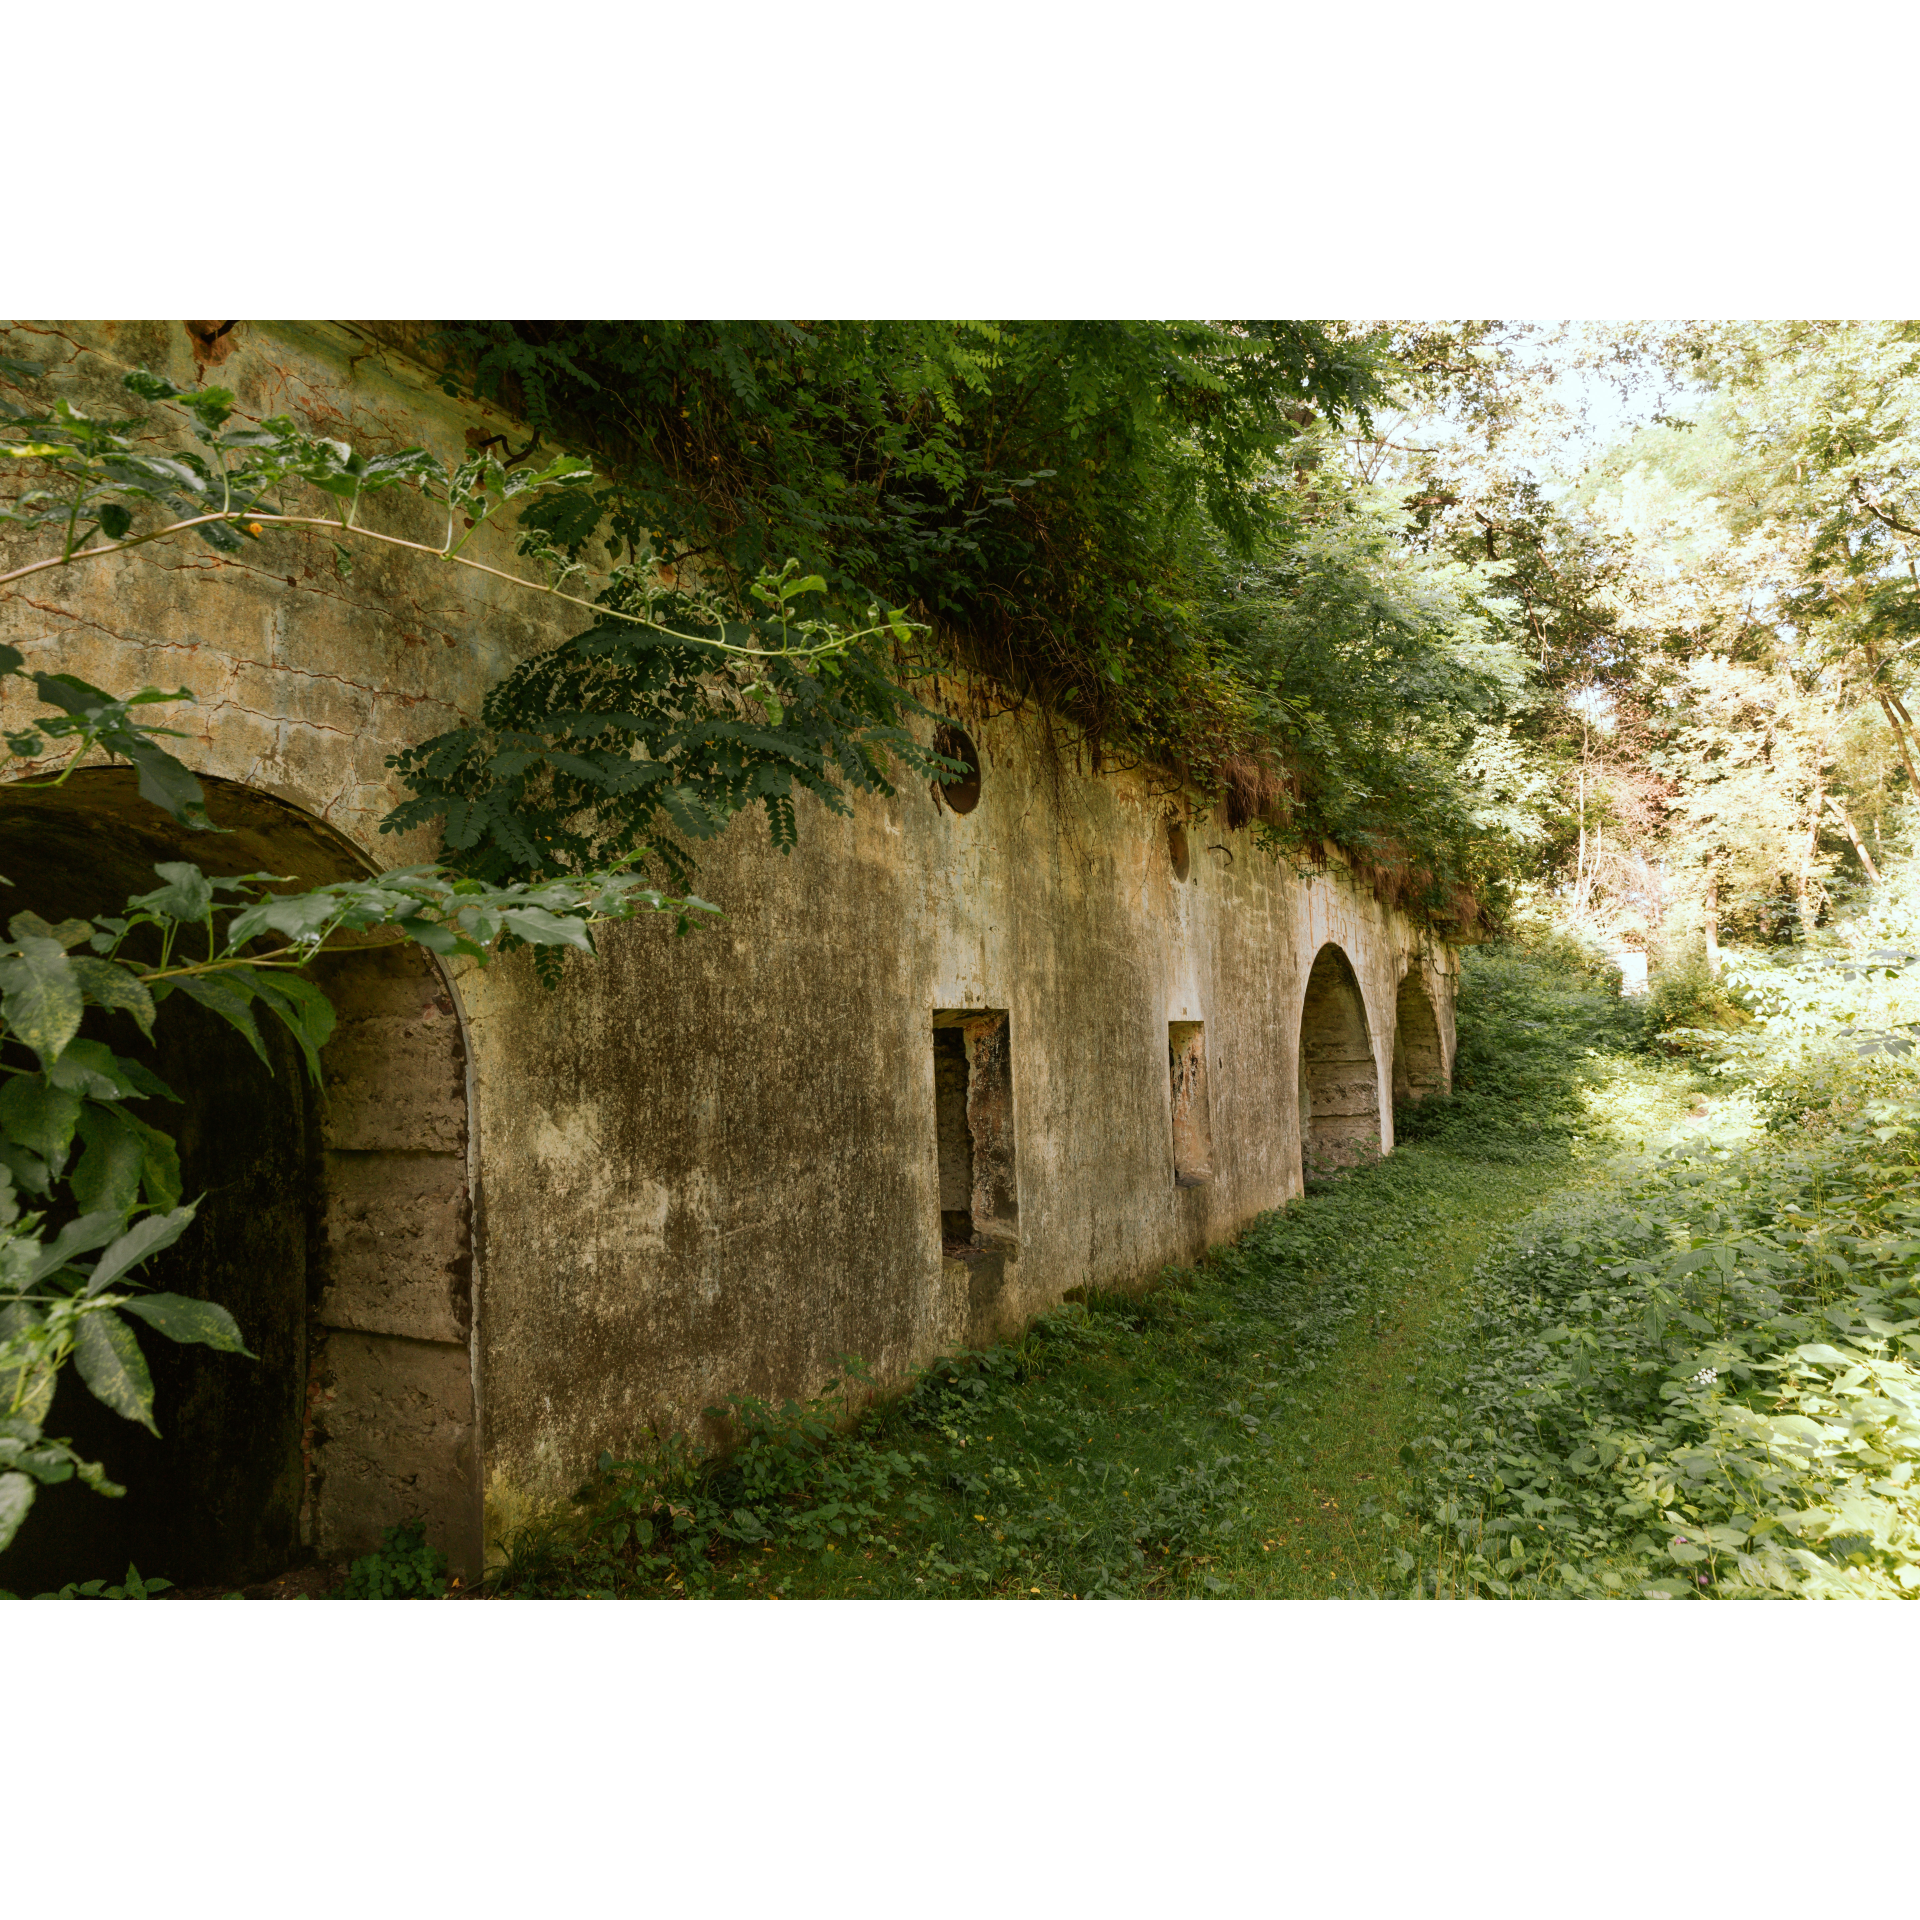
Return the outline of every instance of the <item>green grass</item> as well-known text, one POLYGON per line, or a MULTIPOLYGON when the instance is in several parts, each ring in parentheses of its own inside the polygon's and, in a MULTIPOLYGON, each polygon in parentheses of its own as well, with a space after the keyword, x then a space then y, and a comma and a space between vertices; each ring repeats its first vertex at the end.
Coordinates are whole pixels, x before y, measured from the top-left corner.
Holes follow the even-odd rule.
POLYGON ((1920 1597, 1920 1080, 1909 1061, 1859 1053, 1843 1041, 1807 1063, 1791 1057, 1727 1082, 1649 1155, 1625 1156, 1527 1215, 1498 1243, 1435 1332, 1434 1347, 1454 1356, 1428 1425, 1409 1451, 1413 1474, 1393 1562, 1399 1592, 1526 1597, 1920 1597))
POLYGON ((759 1569, 731 1568, 717 1591, 783 1590, 794 1596, 1177 1594, 1312 1596, 1374 1590, 1398 1489, 1398 1451, 1415 1433, 1422 1337, 1431 1318, 1465 1279, 1497 1222, 1527 1208, 1550 1181, 1540 1168, 1487 1168, 1435 1149, 1414 1148, 1264 1221, 1230 1249, 1140 1298, 1101 1296, 1049 1319, 1009 1354, 1012 1368, 980 1367, 971 1407, 950 1391, 932 1420, 914 1398, 876 1420, 874 1438, 919 1449, 936 1499, 930 1517, 813 1554, 761 1552, 759 1569))
POLYGON ((573 1507, 522 1532, 491 1586, 498 1594, 832 1597, 1339 1596, 1395 1590, 1411 1453, 1466 1364, 1459 1335, 1475 1269, 1542 1202, 1600 1178, 1608 1155, 1635 1141, 1670 1134, 1703 1084, 1691 1069, 1635 1054, 1641 1016, 1592 979, 1519 956, 1476 955, 1462 1003, 1457 1097, 1401 1116, 1404 1145, 1391 1158, 1321 1185, 1188 1271, 1171 1271, 1142 1295, 1095 1292, 1060 1307, 1007 1347, 936 1361, 907 1391, 851 1415, 851 1388, 806 1408, 734 1401, 736 1446, 705 1460, 676 1447, 652 1459, 604 1463, 573 1507))

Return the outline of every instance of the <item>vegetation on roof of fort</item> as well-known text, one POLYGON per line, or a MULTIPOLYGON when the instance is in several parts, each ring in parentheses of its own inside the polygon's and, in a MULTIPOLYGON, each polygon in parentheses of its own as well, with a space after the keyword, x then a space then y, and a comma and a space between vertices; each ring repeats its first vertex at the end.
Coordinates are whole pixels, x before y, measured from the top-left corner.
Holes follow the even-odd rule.
MULTIPOLYGON (((1142 764, 1306 861, 1337 847, 1385 896, 1429 918, 1466 926, 1501 900, 1527 795, 1503 744, 1512 717, 1529 703, 1520 619, 1472 523, 1463 538, 1367 472, 1353 449, 1375 443, 1378 410, 1486 386, 1489 363, 1477 324, 1416 330, 1293 322, 584 322, 485 323, 447 328, 448 388, 499 399, 547 439, 591 455, 603 480, 532 507, 524 521, 576 553, 598 538, 740 584, 792 557, 823 580, 830 610, 902 604, 932 630, 931 651, 891 650, 895 676, 964 674, 977 695, 1042 715, 1055 742, 1100 767, 1142 764)), ((537 695, 514 722, 539 731, 537 695)))

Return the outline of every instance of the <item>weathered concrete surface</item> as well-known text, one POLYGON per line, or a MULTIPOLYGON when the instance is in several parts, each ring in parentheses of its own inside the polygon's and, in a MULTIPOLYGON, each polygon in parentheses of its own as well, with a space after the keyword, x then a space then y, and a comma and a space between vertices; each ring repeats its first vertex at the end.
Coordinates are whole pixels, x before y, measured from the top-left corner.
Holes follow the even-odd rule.
POLYGON ((1368 1018, 1365 996, 1356 979, 1346 947, 1331 940, 1315 955, 1308 975, 1301 1016, 1303 1163, 1306 1174, 1319 1175, 1356 1165, 1387 1150, 1383 1134, 1377 1021, 1368 1018))
POLYGON ((598 1446, 636 1443, 653 1425, 692 1424, 727 1391, 801 1392, 852 1350, 892 1378, 946 1342, 990 1338, 1092 1278, 1126 1284, 1184 1260, 1300 1190, 1299 1035, 1308 968, 1330 942, 1349 954, 1365 1016, 1358 1027, 1371 1135, 1390 1147, 1391 1042, 1402 971, 1420 967, 1450 1010, 1445 985, 1410 929, 1334 875, 1307 881, 1216 826, 1187 883, 1175 880, 1161 800, 1139 779, 1066 776, 1058 796, 1016 719, 967 720, 984 763, 979 807, 957 817, 917 782, 841 821, 807 807, 799 852, 783 860, 745 823, 707 861, 702 886, 729 909, 725 924, 679 941, 658 926, 616 929, 549 1003, 528 998, 509 967, 468 984, 490 1235, 480 1328, 491 1462, 562 1484, 598 1446), (990 1270, 947 1251, 957 1187, 943 1180, 934 1021, 968 1008, 1006 1009, 1018 1206, 1017 1254, 990 1270), (1208 1178, 1178 1184, 1170 1041, 1204 1032, 1208 1178))
MULTIPOLYGON (((510 1509, 571 1489, 602 1448, 631 1449, 663 1426, 692 1426, 729 1391, 806 1395, 851 1351, 891 1379, 944 1347, 1004 1333, 1088 1279, 1124 1285, 1195 1254, 1301 1189, 1301 1025, 1310 968, 1330 945, 1350 964, 1361 1039, 1342 1069, 1388 1151, 1400 983, 1417 971, 1436 1020, 1441 1085, 1452 1053, 1452 961, 1335 871, 1304 878, 1205 817, 1190 818, 1142 776, 1055 775, 1017 717, 960 712, 982 763, 978 806, 960 814, 917 781, 841 820, 803 802, 799 852, 775 856, 757 819, 742 820, 705 860, 700 889, 729 910, 721 924, 677 941, 663 923, 615 929, 547 995, 525 956, 453 973, 440 1035, 464 1031, 465 1055, 437 1051, 424 1005, 348 1023, 333 1050, 312 1438, 341 1541, 402 1494, 430 1496, 457 1519, 480 1476, 510 1509), (943 1176, 935 1019, 957 1020, 966 1036, 968 1170, 943 1176), (1205 1179, 1177 1179, 1176 1098, 1183 1140, 1204 1117, 1205 1179), (971 1195, 968 1244, 949 1252, 958 1192, 971 1195)), ((467 714, 501 670, 568 631, 543 601, 415 557, 364 555, 343 581, 324 540, 274 534, 241 561, 160 546, 0 598, 0 635, 45 664, 115 687, 185 682, 198 691, 181 757, 300 809, 381 865, 428 852, 378 835, 377 820, 400 796, 384 759, 467 714)), ((295 411, 368 448, 427 442, 448 456, 511 423, 440 397, 428 376, 348 328, 239 328, 217 373, 250 412, 295 411)), ((115 411, 110 378, 135 361, 192 380, 193 342, 169 323, 113 329, 7 329, 0 352, 60 363, 115 411)), ((430 537, 426 510, 401 498, 390 524, 430 537)))
POLYGON ((349 1556, 375 1543, 383 1529, 418 1513, 455 1570, 477 1572, 482 1552, 477 1433, 471 1352, 473 1267, 468 1190, 466 1052, 449 986, 434 963, 417 948, 383 948, 330 958, 314 974, 335 1005, 338 1025, 322 1056, 325 1089, 316 1355, 310 1408, 309 1536, 323 1557, 349 1556))
MULTIPOLYGON (((189 731, 192 764, 291 800, 378 856, 382 865, 431 856, 431 834, 400 843, 376 829, 398 796, 386 756, 476 714, 485 686, 521 657, 573 629, 547 601, 428 558, 361 543, 344 578, 325 535, 274 531, 243 555, 222 557, 191 536, 0 589, 0 638, 101 686, 188 686, 198 704, 164 711, 162 722, 189 731)), ((220 364, 200 368, 180 322, 136 322, 90 326, 20 323, 0 328, 0 353, 52 368, 57 392, 97 415, 123 417, 137 409, 117 383, 122 372, 141 365, 189 386, 201 378, 233 388, 247 417, 289 413, 372 454, 423 443, 449 462, 510 423, 494 408, 459 405, 439 395, 428 374, 351 327, 236 326, 220 364)), ((442 537, 444 515, 402 488, 368 503, 367 524, 412 540, 442 537)), ((0 563, 18 564, 46 552, 35 534, 0 528, 0 563)), ((470 550, 489 564, 511 564, 511 538, 487 527, 470 550)))

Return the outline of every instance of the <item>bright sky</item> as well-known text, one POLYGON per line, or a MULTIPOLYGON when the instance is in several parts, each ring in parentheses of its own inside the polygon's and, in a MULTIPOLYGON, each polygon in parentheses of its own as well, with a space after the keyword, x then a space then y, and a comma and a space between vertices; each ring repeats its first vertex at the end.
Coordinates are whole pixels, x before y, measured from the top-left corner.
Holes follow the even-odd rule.
POLYGON ((1580 419, 1578 427, 1557 447, 1542 449, 1537 465, 1550 495, 1564 491, 1609 444, 1635 430, 1652 423, 1657 415, 1683 408, 1688 400, 1705 391, 1692 382, 1674 382, 1648 361, 1635 370, 1599 368, 1571 363, 1583 352, 1593 352, 1601 342, 1589 323, 1535 322, 1549 338, 1563 323, 1572 325, 1572 337, 1556 348, 1548 348, 1543 339, 1530 356, 1524 343, 1518 357, 1523 360, 1549 357, 1560 362, 1554 389, 1565 406, 1580 419))

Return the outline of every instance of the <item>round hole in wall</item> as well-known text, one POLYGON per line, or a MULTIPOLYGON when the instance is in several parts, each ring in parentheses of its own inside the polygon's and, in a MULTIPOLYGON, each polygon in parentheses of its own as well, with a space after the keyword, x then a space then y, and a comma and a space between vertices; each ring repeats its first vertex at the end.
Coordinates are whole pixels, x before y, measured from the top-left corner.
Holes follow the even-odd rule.
POLYGON ((1184 881, 1188 878, 1190 869, 1190 856, 1187 832, 1184 823, 1172 815, 1168 815, 1166 821, 1167 840, 1172 867, 1177 879, 1184 881))
POLYGON ((943 724, 936 728, 932 744, 934 753, 961 763, 966 771, 946 781, 936 778, 932 786, 936 797, 957 814, 968 814, 978 805, 981 792, 981 774, 978 752, 969 735, 955 726, 943 724))

